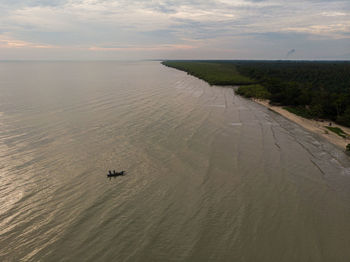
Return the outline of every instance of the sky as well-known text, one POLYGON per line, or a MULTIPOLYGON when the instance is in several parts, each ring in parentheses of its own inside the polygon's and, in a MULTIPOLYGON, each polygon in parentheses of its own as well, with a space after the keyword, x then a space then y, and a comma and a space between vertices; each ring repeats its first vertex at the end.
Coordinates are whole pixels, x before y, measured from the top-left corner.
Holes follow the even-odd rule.
POLYGON ((350 60, 350 0, 186 0, 0 0, 0 60, 123 60, 146 59, 294 59, 325 60, 350 60))

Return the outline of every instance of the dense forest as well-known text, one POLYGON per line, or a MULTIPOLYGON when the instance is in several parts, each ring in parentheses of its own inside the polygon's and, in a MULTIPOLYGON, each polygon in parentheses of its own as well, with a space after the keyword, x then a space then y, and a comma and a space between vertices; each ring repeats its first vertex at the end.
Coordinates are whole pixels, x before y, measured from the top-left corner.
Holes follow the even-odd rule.
POLYGON ((166 61, 161 64, 171 67, 184 71, 191 75, 195 76, 206 81, 211 85, 243 85, 252 84, 255 82, 249 78, 242 75, 243 74, 238 73, 236 65, 231 63, 215 63, 211 61, 166 61))
POLYGON ((269 99, 270 103, 283 106, 288 110, 303 117, 319 119, 329 119, 346 126, 350 126, 350 61, 167 61, 162 63, 164 64, 185 71, 206 81, 211 84, 220 85, 240 85, 237 91, 237 93, 246 97, 251 97, 269 99), (210 70, 215 67, 214 71, 210 70))

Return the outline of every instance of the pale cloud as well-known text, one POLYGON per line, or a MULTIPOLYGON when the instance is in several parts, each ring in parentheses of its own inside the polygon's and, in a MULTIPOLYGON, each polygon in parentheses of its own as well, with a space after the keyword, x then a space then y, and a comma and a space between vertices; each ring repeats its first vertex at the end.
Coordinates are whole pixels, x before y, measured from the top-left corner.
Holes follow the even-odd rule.
POLYGON ((320 14, 327 17, 331 17, 344 16, 348 16, 349 14, 342 12, 332 11, 334 12, 323 12, 320 14))
POLYGON ((44 44, 28 42, 14 39, 5 35, 0 35, 0 48, 55 48, 55 46, 44 44))
MULTIPOLYGON (((304 49, 306 55, 308 50, 312 51, 313 59, 317 58, 317 52, 324 55, 323 45, 332 46, 329 41, 333 41, 334 49, 328 49, 329 57, 341 57, 341 52, 348 53, 344 50, 350 47, 347 43, 350 39, 350 2, 346 0, 327 1, 323 0, 297 0, 293 1, 271 0, 155 0, 43 0, 33 1, 2 0, 0 4, 0 38, 0 48, 38 48, 67 50, 74 60, 76 49, 86 53, 87 58, 92 51, 96 57, 97 52, 110 52, 113 59, 124 58, 133 51, 142 58, 164 57, 168 58, 191 58, 195 54, 205 59, 209 57, 228 58, 283 58, 288 50, 295 48, 292 43, 304 49), (294 37, 292 42, 288 36, 294 37), (224 49, 229 56, 224 55, 224 49), (281 54, 276 54, 277 49, 281 54)), ((56 51, 52 50, 52 57, 56 58, 56 51)), ((301 50, 298 54, 304 54, 301 50)))
POLYGON ((97 51, 168 51, 183 50, 187 50, 196 48, 195 46, 191 45, 154 45, 152 46, 132 46, 112 47, 104 47, 98 46, 100 47, 92 46, 94 47, 89 47, 90 50, 97 51))
POLYGON ((350 32, 350 22, 346 22, 348 23, 340 23, 324 25, 312 25, 305 27, 290 27, 286 28, 286 32, 287 31, 302 33, 306 33, 313 37, 318 37, 320 38, 325 37, 329 39, 349 39, 350 42, 350 34, 346 35, 347 32, 350 32))

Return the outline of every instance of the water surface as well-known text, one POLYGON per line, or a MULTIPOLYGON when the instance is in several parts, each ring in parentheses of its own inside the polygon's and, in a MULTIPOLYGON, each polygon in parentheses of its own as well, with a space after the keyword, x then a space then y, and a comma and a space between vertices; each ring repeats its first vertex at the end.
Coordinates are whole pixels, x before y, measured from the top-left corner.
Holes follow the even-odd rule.
POLYGON ((235 95, 231 88, 213 87, 182 72, 162 66, 157 62, 7 62, 0 65, 0 261, 350 261, 350 162, 343 152, 325 141, 263 107, 235 95), (127 176, 109 180, 105 175, 109 169, 126 170, 127 176))

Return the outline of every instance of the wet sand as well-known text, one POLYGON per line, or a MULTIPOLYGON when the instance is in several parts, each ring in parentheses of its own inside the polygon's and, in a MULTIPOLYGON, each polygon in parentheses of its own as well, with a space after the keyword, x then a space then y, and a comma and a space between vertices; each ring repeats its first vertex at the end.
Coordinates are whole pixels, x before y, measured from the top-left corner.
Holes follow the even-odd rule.
POLYGON ((326 139, 331 143, 341 148, 341 149, 345 149, 347 145, 350 141, 349 137, 343 138, 333 132, 332 132, 325 127, 332 123, 332 127, 338 127, 342 129, 346 134, 350 134, 350 128, 345 127, 337 124, 331 121, 320 121, 303 118, 288 111, 279 106, 274 106, 270 105, 268 100, 252 99, 257 103, 262 105, 301 126, 307 130, 312 132, 326 139))

